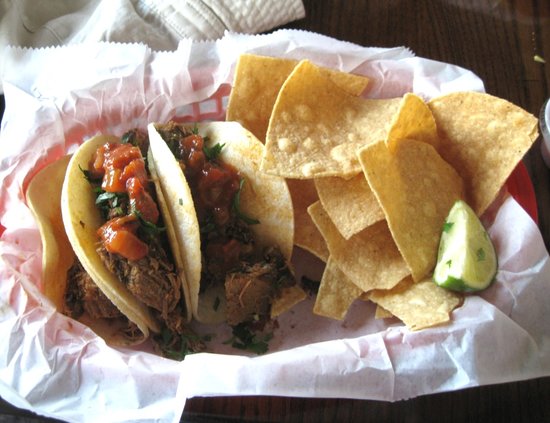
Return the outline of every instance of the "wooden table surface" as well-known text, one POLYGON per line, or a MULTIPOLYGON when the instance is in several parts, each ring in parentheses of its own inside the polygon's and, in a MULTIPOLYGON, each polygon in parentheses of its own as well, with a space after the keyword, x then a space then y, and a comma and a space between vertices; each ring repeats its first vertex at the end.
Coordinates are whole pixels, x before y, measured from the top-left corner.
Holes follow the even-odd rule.
MULTIPOLYGON (((550 0, 304 0, 306 18, 286 26, 320 33, 328 36, 366 46, 388 47, 407 46, 419 56, 455 64, 471 70, 483 80, 488 93, 507 99, 538 116, 545 99, 550 96, 550 0), (546 59, 546 65, 534 59, 536 55, 546 59)), ((238 397, 194 398, 187 401, 183 417, 183 421, 212 421, 230 419, 241 421, 331 422, 336 421, 373 422, 387 421, 406 422, 493 422, 550 422, 550 377, 534 380, 468 389, 456 392, 431 395, 393 403, 339 399, 314 399, 271 397, 238 397)), ((540 156, 540 139, 525 157, 524 161, 533 182, 538 204, 539 224, 548 249, 550 245, 550 172, 540 156)))
MULTIPOLYGON (((419 56, 455 64, 470 69, 482 78, 488 93, 507 99, 538 116, 543 103, 550 95, 550 0, 304 0, 307 17, 286 26, 320 33, 361 45, 383 47, 408 46, 419 56), (535 56, 546 59, 547 63, 535 60, 535 56)), ((550 422, 550 377, 425 396, 393 403, 342 399, 314 399, 275 397, 237 397, 193 398, 187 401, 181 421, 194 422, 224 421, 287 422, 329 422, 338 421, 377 422, 381 421, 416 422, 438 421, 445 422, 550 422)), ((541 159, 539 139, 523 160, 533 181, 538 204, 539 224, 548 249, 550 245, 550 172, 541 159)), ((19 421, 36 421, 33 416, 3 403, 0 407, 6 414, 18 415, 19 421)))

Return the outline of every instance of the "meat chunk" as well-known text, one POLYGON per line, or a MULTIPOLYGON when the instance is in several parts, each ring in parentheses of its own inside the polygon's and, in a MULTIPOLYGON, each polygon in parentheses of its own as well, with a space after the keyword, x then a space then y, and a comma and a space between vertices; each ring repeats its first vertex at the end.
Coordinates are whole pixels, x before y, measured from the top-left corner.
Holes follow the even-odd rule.
POLYGON ((97 286, 86 272, 79 261, 77 259, 69 270, 67 277, 67 288, 65 298, 66 314, 73 318, 77 319, 86 311, 91 317, 96 319, 105 318, 118 318, 123 316, 122 314, 97 286))
POLYGON ((97 251, 106 267, 116 275, 120 280, 124 282, 133 295, 146 305, 159 311, 164 320, 174 309, 181 298, 181 283, 177 277, 173 267, 166 255, 165 251, 159 244, 152 242, 149 246, 149 254, 140 260, 130 261, 116 254, 109 253, 103 246, 99 247, 97 251))
POLYGON ((296 283, 294 278, 283 257, 278 249, 270 248, 264 252, 263 260, 251 264, 243 263, 241 270, 227 274, 225 281, 225 287, 227 306, 227 322, 233 326, 269 315, 273 300, 279 293, 282 288, 296 283))
POLYGON ((226 278, 225 285, 227 304, 227 322, 232 326, 252 319, 256 316, 268 314, 274 290, 272 284, 268 277, 270 270, 269 265, 265 263, 258 263, 242 272, 230 273, 226 278))

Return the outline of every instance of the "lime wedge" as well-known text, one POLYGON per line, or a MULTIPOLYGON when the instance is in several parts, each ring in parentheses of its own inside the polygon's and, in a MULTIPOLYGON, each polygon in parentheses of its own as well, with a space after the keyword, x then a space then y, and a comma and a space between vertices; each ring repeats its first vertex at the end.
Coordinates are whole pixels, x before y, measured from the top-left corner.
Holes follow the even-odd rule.
POLYGON ((497 257, 494 247, 488 234, 474 211, 470 208, 466 202, 459 200, 452 207, 446 219, 441 236, 437 261, 433 276, 435 283, 442 287, 455 291, 464 292, 473 292, 485 289, 491 284, 495 277, 497 270, 497 257))

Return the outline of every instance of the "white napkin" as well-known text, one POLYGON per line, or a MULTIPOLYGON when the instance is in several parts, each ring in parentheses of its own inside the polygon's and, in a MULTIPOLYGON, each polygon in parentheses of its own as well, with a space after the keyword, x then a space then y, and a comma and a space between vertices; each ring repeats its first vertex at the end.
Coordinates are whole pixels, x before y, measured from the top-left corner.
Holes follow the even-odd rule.
MULTIPOLYGON (((42 47, 89 42, 108 41, 130 43, 136 42, 145 44, 154 50, 175 50, 180 40, 186 38, 197 40, 214 40, 222 37, 225 31, 241 33, 259 33, 304 17, 305 11, 301 0, 111 0, 73 0, 69 2, 62 0, 37 1, 33 0, 0 0, 0 51, 7 51, 6 46, 42 47)), ((7 62, 2 54, 0 58, 0 77, 3 73, 7 62)), ((4 90, 0 81, 0 94, 4 90)))

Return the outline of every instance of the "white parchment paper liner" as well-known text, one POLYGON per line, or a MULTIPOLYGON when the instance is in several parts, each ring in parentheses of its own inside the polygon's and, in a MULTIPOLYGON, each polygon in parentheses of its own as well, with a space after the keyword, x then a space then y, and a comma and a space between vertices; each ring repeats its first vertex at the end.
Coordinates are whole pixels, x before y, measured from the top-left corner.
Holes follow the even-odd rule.
POLYGON ((455 90, 483 90, 483 83, 470 72, 459 67, 416 57, 407 48, 366 48, 307 32, 279 31, 269 35, 249 36, 228 33, 218 42, 205 43, 181 42, 177 51, 159 53, 139 44, 128 45, 101 43, 40 50, 12 49, 4 84, 7 105, 0 135, 0 223, 5 227, 0 242, 0 396, 17 406, 69 421, 178 421, 187 398, 200 395, 268 395, 359 398, 392 401, 432 393, 550 375, 550 261, 537 225, 511 197, 500 208, 489 231, 498 249, 500 268, 496 283, 481 295, 468 297, 449 325, 411 333, 400 324, 375 320, 373 305, 357 302, 342 323, 311 315, 312 301, 306 301, 279 319, 280 327, 271 343, 271 353, 258 357, 244 356, 222 344, 220 336, 214 346, 216 353, 193 354, 180 363, 139 351, 112 349, 85 326, 57 313, 40 292, 41 247, 39 233, 22 196, 29 180, 40 167, 73 150, 78 143, 100 131, 121 135, 125 130, 154 121, 164 121, 176 115, 194 119, 222 119, 237 56, 245 52, 293 58, 308 58, 321 65, 368 75, 373 79, 367 97, 392 97, 411 90, 427 98, 455 90))

